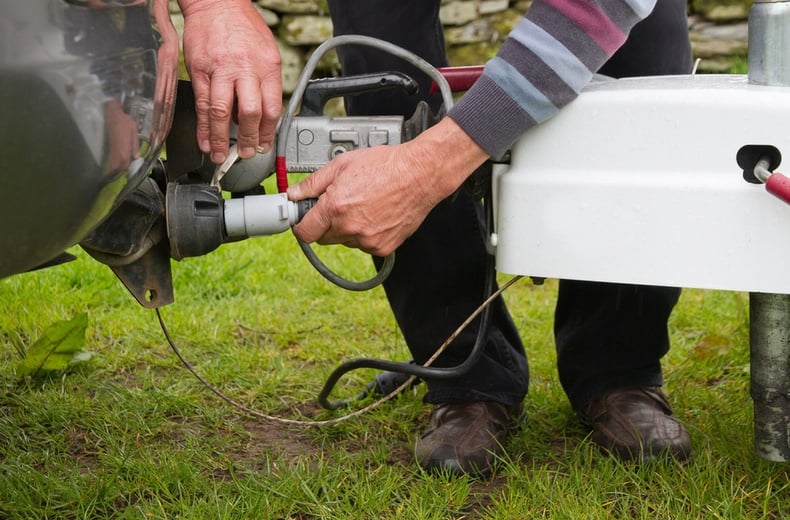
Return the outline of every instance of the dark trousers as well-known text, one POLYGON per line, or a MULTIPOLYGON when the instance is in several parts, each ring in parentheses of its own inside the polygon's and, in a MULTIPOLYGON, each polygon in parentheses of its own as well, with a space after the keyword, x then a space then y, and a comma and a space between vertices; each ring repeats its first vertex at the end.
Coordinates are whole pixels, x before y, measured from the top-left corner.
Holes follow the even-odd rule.
MULTIPOLYGON (((670 347, 666 322, 680 294, 680 289, 561 280, 555 316, 555 334, 560 380, 574 408, 579 410, 591 399, 615 387, 662 384, 660 360, 670 347)), ((462 192, 437 206, 418 230, 397 251, 395 269, 383 286, 397 321, 415 361, 424 362, 484 299, 485 257, 479 203, 462 192)), ((437 67, 447 65, 438 0, 328 0, 336 34, 361 34, 387 40, 419 55, 437 67)), ((457 380, 428 380, 427 403, 492 399, 509 405, 519 404, 528 392, 528 366, 522 342, 501 298, 495 303, 484 355, 471 371, 457 380)), ((690 73, 691 57, 684 0, 659 0, 655 12, 634 28, 627 42, 599 72, 615 77, 690 73)), ((347 46, 337 49, 344 75, 385 70, 404 70, 424 86, 420 97, 395 92, 368 94, 348 98, 345 104, 350 115, 412 114, 419 99, 428 99, 429 78, 409 65, 381 51, 359 46, 347 46)), ((473 345, 478 322, 472 323, 434 366, 453 366, 463 361, 473 345)), ((435 108, 440 100, 435 97, 429 101, 435 108)))

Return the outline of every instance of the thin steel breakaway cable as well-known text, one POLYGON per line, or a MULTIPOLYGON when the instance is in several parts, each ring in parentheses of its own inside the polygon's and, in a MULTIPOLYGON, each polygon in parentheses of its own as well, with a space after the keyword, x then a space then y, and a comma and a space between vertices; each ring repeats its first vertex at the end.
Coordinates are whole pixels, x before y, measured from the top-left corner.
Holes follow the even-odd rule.
MULTIPOLYGON (((334 425, 362 415, 374 409, 393 398, 412 384, 417 376, 410 376, 405 382, 385 396, 374 402, 360 409, 343 416, 326 420, 302 420, 290 419, 268 415, 250 408, 232 399, 203 377, 181 353, 171 336, 163 320, 160 310, 156 307, 155 311, 161 328, 169 345, 186 369, 208 389, 218 397, 233 407, 249 415, 262 419, 283 424, 313 427, 334 425)), ((495 299, 516 282, 521 279, 522 275, 515 275, 487 298, 448 338, 422 366, 429 367, 460 333, 495 299)))

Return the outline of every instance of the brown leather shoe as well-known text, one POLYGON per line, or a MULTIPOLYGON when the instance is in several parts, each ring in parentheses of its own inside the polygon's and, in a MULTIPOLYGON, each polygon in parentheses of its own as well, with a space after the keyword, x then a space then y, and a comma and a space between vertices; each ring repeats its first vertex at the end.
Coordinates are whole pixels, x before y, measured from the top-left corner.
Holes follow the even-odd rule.
POLYGON ((429 471, 437 472, 446 471, 456 475, 467 474, 478 476, 488 476, 492 471, 496 457, 504 452, 503 443, 509 431, 515 428, 515 421, 520 412, 520 407, 511 407, 495 402, 466 402, 462 403, 444 403, 435 405, 430 417, 429 427, 416 441, 415 454, 420 466, 429 471))
POLYGON ((674 416, 666 397, 658 387, 619 388, 594 400, 586 406, 581 418, 593 427, 592 440, 605 449, 623 460, 643 462, 666 456, 672 457, 680 461, 686 461, 691 455, 691 443, 689 435, 684 427, 674 416))

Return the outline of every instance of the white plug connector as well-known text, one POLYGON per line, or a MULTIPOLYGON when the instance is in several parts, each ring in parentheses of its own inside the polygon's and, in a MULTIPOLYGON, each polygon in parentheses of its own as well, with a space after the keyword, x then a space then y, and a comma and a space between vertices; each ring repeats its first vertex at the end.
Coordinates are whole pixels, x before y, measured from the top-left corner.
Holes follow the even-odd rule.
POLYGON ((224 201, 224 212, 225 230, 228 237, 241 238, 272 235, 283 232, 299 222, 304 215, 315 203, 314 199, 295 202, 288 200, 286 193, 254 195, 224 201))

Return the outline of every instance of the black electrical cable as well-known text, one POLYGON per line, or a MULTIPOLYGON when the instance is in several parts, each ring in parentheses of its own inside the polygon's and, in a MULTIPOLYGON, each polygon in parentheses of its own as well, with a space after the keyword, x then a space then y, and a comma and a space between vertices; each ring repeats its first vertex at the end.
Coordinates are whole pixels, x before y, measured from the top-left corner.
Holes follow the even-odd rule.
MULTIPOLYGON (((483 309, 480 320, 480 324, 475 342, 467 358, 461 363, 453 367, 430 367, 416 364, 412 362, 400 362, 368 358, 360 358, 343 363, 334 370, 327 379, 324 386, 318 396, 318 403, 326 409, 333 410, 348 404, 351 400, 329 401, 328 396, 342 376, 351 371, 364 368, 369 368, 405 374, 425 379, 452 379, 462 377, 477 363, 483 353, 490 323, 491 313, 491 304, 483 309)), ((495 259, 494 254, 488 253, 486 260, 486 276, 484 284, 484 299, 493 294, 496 280, 495 259)), ((485 200, 491 196, 490 184, 483 202, 485 213, 485 233, 482 239, 487 240, 493 227, 493 204, 485 200)))
POLYGON ((363 292, 372 289, 384 282, 391 272, 394 266, 395 258, 394 252, 384 258, 381 269, 370 279, 363 281, 354 281, 343 278, 335 273, 323 263, 313 250, 310 245, 298 239, 297 241, 302 251, 316 271, 329 281, 341 288, 351 291, 363 292))

